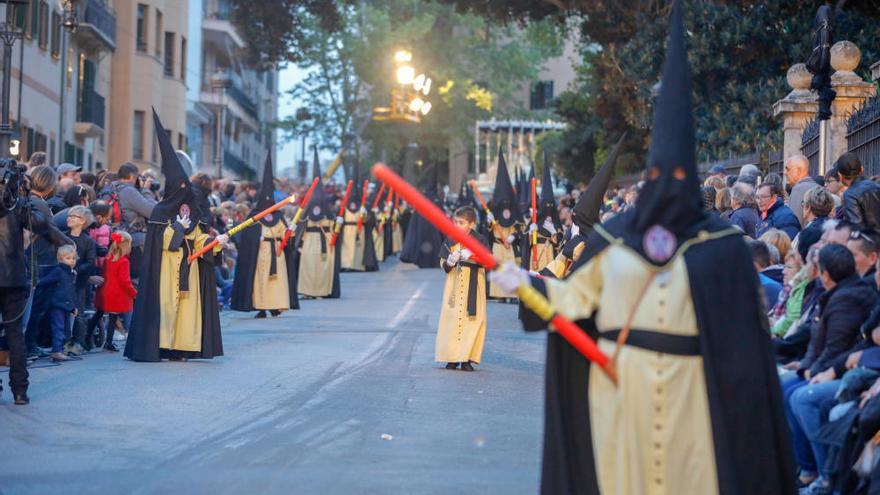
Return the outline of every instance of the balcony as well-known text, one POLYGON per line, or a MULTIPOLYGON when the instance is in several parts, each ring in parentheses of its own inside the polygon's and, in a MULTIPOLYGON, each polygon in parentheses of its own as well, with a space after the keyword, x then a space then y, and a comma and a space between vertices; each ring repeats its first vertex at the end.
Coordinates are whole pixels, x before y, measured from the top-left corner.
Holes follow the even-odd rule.
POLYGON ((79 138, 93 138, 103 136, 105 125, 105 98, 92 90, 84 90, 77 105, 77 118, 74 124, 74 133, 79 138))
POLYGON ((223 168, 234 172, 240 179, 250 180, 256 177, 255 171, 243 160, 227 150, 224 150, 223 157, 223 168))
POLYGON ((73 36, 77 43, 88 50, 97 53, 104 51, 114 51, 116 47, 116 16, 105 0, 83 0, 78 4, 79 12, 79 25, 73 36))
POLYGON ((228 0, 205 0, 204 6, 204 14, 202 22, 203 37, 205 42, 213 44, 222 49, 226 49, 230 42, 239 49, 245 48, 244 42, 233 25, 230 21, 231 7, 228 0))
POLYGON ((256 121, 259 121, 259 115, 257 106, 246 93, 240 89, 241 88, 234 84, 228 88, 227 93, 230 98, 234 101, 250 116, 256 121))

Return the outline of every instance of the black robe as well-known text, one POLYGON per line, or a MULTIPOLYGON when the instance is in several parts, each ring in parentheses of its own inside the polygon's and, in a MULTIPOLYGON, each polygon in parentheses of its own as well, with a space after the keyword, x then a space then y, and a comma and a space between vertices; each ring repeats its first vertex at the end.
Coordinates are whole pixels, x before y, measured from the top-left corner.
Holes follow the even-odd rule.
POLYGON ((373 232, 376 226, 376 217, 372 212, 368 212, 364 220, 362 233, 360 234, 364 236, 364 246, 363 263, 366 272, 374 272, 379 270, 379 265, 375 250, 375 246, 373 236, 373 232))
POLYGON ((200 292, 202 296, 200 305, 202 322, 201 348, 199 352, 160 349, 160 313, 155 309, 160 307, 160 270, 162 258, 164 233, 168 223, 152 221, 148 225, 141 269, 138 296, 135 300, 133 316, 123 355, 134 361, 155 362, 169 358, 207 359, 223 355, 222 339, 219 315, 219 305, 216 295, 217 289, 214 267, 217 258, 211 251, 198 259, 200 292))
MULTIPOLYGON (((692 246, 684 253, 698 328, 712 427, 720 495, 787 495, 796 493, 794 485, 795 470, 788 428, 784 416, 781 392, 772 349, 760 297, 760 287, 747 246, 740 236, 734 235, 692 246)), ((599 494, 590 426, 588 382, 592 365, 557 333, 548 333, 546 372, 545 436, 541 494, 599 494)), ((602 227, 631 246, 636 236, 628 230, 627 215, 620 215, 602 227)), ((608 246, 608 241, 594 231, 572 272, 608 246)), ((715 232, 730 227, 726 222, 712 216, 695 226, 689 233, 696 236, 698 231, 715 232)), ((523 323, 528 331, 547 327, 532 312, 523 311, 523 323)), ((576 322, 594 338, 597 334, 593 318, 576 322)), ((543 291, 543 281, 533 279, 535 287, 543 291)))
POLYGON ((412 213, 400 256, 401 261, 415 264, 421 268, 439 268, 437 261, 439 259, 443 240, 443 236, 434 226, 418 213, 412 213))
MULTIPOLYGON (((253 303, 254 280, 257 271, 256 267, 262 234, 261 223, 257 221, 257 225, 247 228, 240 236, 237 243, 238 255, 231 299, 231 306, 232 310, 248 312, 254 311, 253 303)), ((286 267, 278 267, 278 269, 285 269, 288 277, 290 309, 300 309, 297 287, 299 264, 299 253, 295 246, 294 238, 290 238, 284 249, 286 267)))

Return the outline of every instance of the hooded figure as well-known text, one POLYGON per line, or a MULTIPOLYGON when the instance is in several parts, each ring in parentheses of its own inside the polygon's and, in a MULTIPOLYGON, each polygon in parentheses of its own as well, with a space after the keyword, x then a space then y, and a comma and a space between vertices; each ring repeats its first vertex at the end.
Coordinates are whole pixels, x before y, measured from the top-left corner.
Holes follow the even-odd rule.
POLYGON ((537 224, 532 229, 536 228, 536 247, 529 250, 529 270, 538 271, 550 264, 555 258, 563 234, 563 230, 556 205, 549 160, 545 152, 544 159, 544 166, 540 194, 537 207, 537 224), (530 258, 533 253, 538 254, 535 259, 530 258))
MULTIPOLYGON (((399 259, 403 262, 416 264, 420 268, 438 268, 437 261, 441 255, 441 248, 445 237, 429 222, 417 212, 413 212, 408 227, 399 259)), ((436 189, 436 184, 423 188, 423 194, 431 200, 437 207, 442 208, 436 189)))
POLYGON ((162 359, 183 360, 193 358, 210 358, 223 355, 216 282, 213 269, 219 249, 207 253, 191 264, 187 260, 190 254, 200 249, 212 239, 201 227, 199 219, 204 215, 189 180, 174 151, 167 134, 154 110, 153 116, 162 159, 162 171, 165 178, 164 198, 153 209, 148 225, 138 295, 135 301, 131 327, 123 354, 131 360, 156 362, 162 359))
MULTIPOLYGON (((368 209, 363 213, 364 217, 363 226, 361 234, 363 237, 363 262, 364 270, 368 272, 374 272, 379 270, 379 261, 376 246, 375 236, 377 223, 377 216, 375 212, 368 209)), ((378 191, 378 187, 375 188, 373 193, 368 195, 364 208, 369 208, 372 204, 378 191)))
POLYGON ((339 249, 330 246, 335 224, 335 213, 324 191, 317 151, 315 148, 313 161, 314 175, 320 179, 305 210, 306 222, 298 227, 298 243, 301 247, 299 274, 299 293, 305 296, 315 298, 339 298, 339 249))
MULTIPOLYGON (((506 269, 492 278, 509 289, 527 277, 559 313, 597 337, 599 347, 607 356, 615 356, 616 385, 553 332, 548 335, 544 451, 542 493, 611 494, 615 493, 794 494, 794 467, 781 394, 757 275, 741 233, 702 209, 696 166, 690 78, 685 49, 681 2, 675 1, 660 94, 656 104, 646 183, 634 208, 596 226, 567 280, 532 277, 506 269)), ((547 327, 536 314, 526 311, 526 329, 547 327)))
POLYGON ((365 207, 362 208, 362 200, 364 196, 360 179, 359 165, 355 163, 353 176, 352 189, 344 213, 344 221, 342 231, 337 243, 340 248, 340 265, 342 271, 365 271, 364 258, 365 237, 363 220, 359 221, 365 217, 365 207))
MULTIPOLYGON (((522 252, 529 249, 528 238, 524 231, 523 224, 523 216, 519 201, 511 183, 505 159, 501 150, 499 148, 499 160, 494 191, 491 203, 492 218, 489 219, 489 239, 492 245, 493 255, 501 262, 514 261, 518 264, 522 262, 522 252)), ((504 299, 508 298, 502 291, 490 284, 489 289, 489 298, 496 299, 504 299)))
MULTIPOLYGON (((298 268, 299 255, 293 242, 284 242, 289 227, 279 210, 266 216, 254 225, 244 230, 240 235, 238 241, 238 255, 231 299, 232 310, 247 312, 257 310, 257 318, 266 317, 266 311, 270 311, 273 316, 277 316, 283 311, 290 309, 299 309, 297 290, 298 268)), ((274 195, 275 188, 271 153, 267 153, 262 180, 255 207, 248 215, 253 216, 275 204, 274 195)))

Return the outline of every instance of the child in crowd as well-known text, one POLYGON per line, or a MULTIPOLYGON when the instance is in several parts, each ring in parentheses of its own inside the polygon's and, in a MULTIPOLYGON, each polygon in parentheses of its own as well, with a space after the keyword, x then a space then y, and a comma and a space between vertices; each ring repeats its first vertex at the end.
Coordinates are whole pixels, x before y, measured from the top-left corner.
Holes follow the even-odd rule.
POLYGON ((137 294, 130 277, 130 270, 129 257, 132 246, 132 238, 127 232, 119 231, 111 235, 112 242, 108 255, 105 260, 103 272, 104 283, 98 290, 95 301, 96 312, 89 325, 89 334, 91 335, 97 323, 105 313, 109 314, 106 339, 104 345, 105 351, 118 352, 118 348, 113 342, 113 337, 120 315, 132 311, 134 300, 137 294))
POLYGON ((63 345, 67 335, 71 315, 75 316, 77 312, 76 305, 76 293, 75 286, 77 258, 77 248, 73 245, 63 245, 57 249, 57 256, 58 264, 47 271, 38 283, 37 287, 48 302, 48 315, 52 333, 52 359, 57 362, 66 361, 70 359, 63 351, 63 345))
MULTIPOLYGON (((435 347, 435 361, 447 362, 446 369, 456 369, 460 365, 463 371, 474 371, 472 364, 478 364, 481 360, 487 324, 486 307, 486 275, 483 267, 471 259, 473 253, 461 245, 446 239, 441 250, 441 266, 448 275, 445 283, 441 313, 435 347)), ((485 244, 486 240, 475 231, 477 219, 476 211, 470 207, 462 207, 455 211, 453 219, 456 226, 485 244)))

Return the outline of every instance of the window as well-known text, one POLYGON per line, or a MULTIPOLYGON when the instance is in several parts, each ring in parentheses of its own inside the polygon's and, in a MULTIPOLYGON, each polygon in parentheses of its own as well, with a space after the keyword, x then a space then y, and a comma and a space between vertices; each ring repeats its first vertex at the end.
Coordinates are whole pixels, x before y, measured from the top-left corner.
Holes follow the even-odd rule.
POLYGON ((146 33, 147 25, 147 6, 142 4, 137 4, 136 45, 137 51, 143 52, 147 51, 146 33))
POLYGON ((182 36, 181 38, 180 67, 180 78, 185 81, 186 79, 186 74, 187 66, 186 68, 187 56, 187 42, 186 38, 182 36))
POLYGON ((49 19, 49 8, 47 3, 44 0, 40 5, 40 25, 38 41, 39 39, 39 47, 44 50, 48 49, 49 25, 48 27, 49 19))
POLYGON ((154 126, 151 126, 152 129, 151 140, 152 145, 151 150, 151 162, 157 162, 157 137, 154 126))
POLYGON ((143 149, 143 134, 145 117, 145 113, 142 111, 135 111, 134 115, 132 135, 132 157, 137 160, 142 160, 144 156, 143 149))
POLYGON ((165 32, 164 47, 165 47, 164 62, 164 75, 168 77, 174 77, 174 56, 175 36, 173 32, 165 32))
POLYGON ((53 11, 52 16, 52 28, 51 51, 51 55, 56 59, 60 58, 61 25, 61 19, 59 14, 53 11))
POLYGON ((268 71, 266 74, 266 88, 270 93, 274 91, 274 81, 275 73, 273 69, 272 71, 268 71))
POLYGON ((56 153, 56 144, 54 139, 50 139, 49 150, 49 163, 57 163, 55 159, 56 153))
POLYGON ((179 133, 178 136, 178 145, 177 149, 183 150, 187 149, 185 148, 186 141, 185 137, 183 133, 179 133))
POLYGON ((540 81, 532 85, 530 97, 530 109, 535 110, 539 110, 548 108, 553 97, 553 81, 540 81))
POLYGON ((33 39, 34 36, 38 36, 39 30, 39 0, 31 0, 28 11, 28 25, 25 34, 28 39, 33 39))
MULTIPOLYGON (((163 27, 163 16, 162 12, 157 9, 156 12, 155 37, 155 52, 156 56, 161 56, 162 54, 163 45, 161 43, 162 39, 163 27)), ((165 39, 167 40, 167 33, 165 39)), ((165 47, 167 48, 167 41, 165 47)))
POLYGON ((28 16, 29 5, 15 5, 11 7, 14 9, 14 10, 12 15, 14 19, 14 25, 19 29, 25 31, 25 35, 27 36, 27 32, 28 16))

